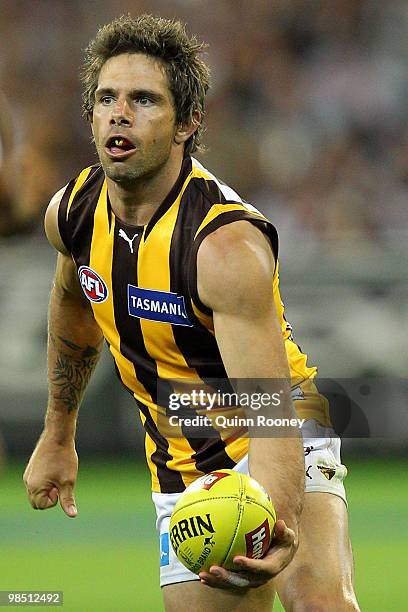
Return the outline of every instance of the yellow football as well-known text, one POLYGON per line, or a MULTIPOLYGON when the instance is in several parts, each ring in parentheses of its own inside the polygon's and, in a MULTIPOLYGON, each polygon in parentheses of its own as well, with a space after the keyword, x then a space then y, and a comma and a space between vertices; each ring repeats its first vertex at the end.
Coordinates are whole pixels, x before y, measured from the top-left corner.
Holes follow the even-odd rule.
POLYGON ((222 566, 228 569, 238 569, 233 564, 233 558, 237 555, 243 555, 250 558, 261 558, 270 547, 276 520, 276 513, 270 498, 264 488, 254 479, 244 474, 228 469, 221 469, 207 474, 199 478, 190 485, 180 497, 175 506, 170 521, 170 541, 179 560, 191 571, 197 574, 202 571, 208 571, 212 565, 222 566))

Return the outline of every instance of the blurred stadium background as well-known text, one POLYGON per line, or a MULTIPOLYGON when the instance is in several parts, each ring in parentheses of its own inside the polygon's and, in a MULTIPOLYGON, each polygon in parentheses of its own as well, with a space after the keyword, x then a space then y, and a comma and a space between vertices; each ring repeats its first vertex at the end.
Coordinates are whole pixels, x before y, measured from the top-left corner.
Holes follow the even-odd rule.
MULTIPOLYGON (((77 490, 80 517, 70 522, 59 510, 35 514, 27 505, 20 474, 40 432, 46 399, 45 357, 47 304, 55 258, 43 235, 42 216, 50 195, 95 158, 88 128, 81 116, 78 74, 83 50, 99 25, 124 12, 147 12, 184 19, 190 31, 209 42, 208 59, 213 71, 213 86, 209 96, 205 164, 271 218, 280 233, 281 284, 287 315, 294 327, 297 341, 319 367, 321 376, 351 378, 367 376, 406 379, 408 352, 406 348, 408 270, 408 3, 401 0, 141 0, 124 1, 2 0, 0 22, 0 433, 4 440, 4 460, 0 469, 0 589, 64 589, 66 610, 161 610, 158 576, 158 548, 138 417, 132 400, 120 389, 108 355, 100 362, 81 411, 78 439, 81 469, 77 490)), ((383 439, 345 441, 342 459, 349 465, 348 490, 358 592, 363 611, 407 610, 403 556, 408 544, 406 475, 408 435, 406 398, 384 393, 378 406, 388 418, 383 439)))

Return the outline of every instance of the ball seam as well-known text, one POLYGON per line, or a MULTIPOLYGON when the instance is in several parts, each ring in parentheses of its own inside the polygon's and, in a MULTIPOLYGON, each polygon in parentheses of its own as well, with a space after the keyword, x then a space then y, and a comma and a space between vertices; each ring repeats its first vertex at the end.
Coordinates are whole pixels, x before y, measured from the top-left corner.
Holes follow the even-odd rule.
MULTIPOLYGON (((226 499, 234 499, 240 501, 240 497, 236 495, 227 495, 229 496, 212 497, 205 500, 206 504, 207 503, 214 501, 218 501, 226 499)), ((196 504, 204 502, 203 501, 203 499, 198 499, 182 506, 182 507, 173 512, 171 516, 175 516, 178 512, 196 504)))
POLYGON ((238 532, 241 526, 243 513, 243 498, 245 490, 244 481, 241 473, 239 473, 240 488, 239 505, 239 513, 238 518, 231 542, 226 554, 221 564, 221 567, 225 563, 228 557, 233 546, 238 532))

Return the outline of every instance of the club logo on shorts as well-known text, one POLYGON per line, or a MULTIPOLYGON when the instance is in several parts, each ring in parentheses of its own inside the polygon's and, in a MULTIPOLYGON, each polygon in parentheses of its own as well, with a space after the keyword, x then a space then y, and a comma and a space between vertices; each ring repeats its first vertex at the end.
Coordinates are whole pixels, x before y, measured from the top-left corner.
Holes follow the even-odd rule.
POLYGON ((78 271, 79 280, 84 293, 89 300, 95 303, 100 303, 105 301, 109 295, 108 289, 104 281, 92 268, 85 266, 81 266, 78 271))
POLYGON ((264 519, 266 520, 258 527, 254 530, 246 534, 245 533, 246 545, 246 556, 250 558, 260 559, 267 551, 269 547, 270 541, 270 533, 268 519, 264 519))
POLYGON ((291 391, 291 397, 292 401, 303 400, 305 399, 305 396, 303 391, 300 386, 295 386, 291 391))
POLYGON ((220 472, 212 472, 202 478, 201 484, 201 488, 208 490, 221 479, 229 475, 228 473, 220 472))
POLYGON ((175 293, 142 288, 129 284, 127 289, 128 307, 129 316, 130 315, 138 318, 184 326, 193 326, 187 315, 184 298, 175 293))
POLYGON ((169 556, 169 534, 170 533, 166 532, 160 535, 160 565, 161 567, 169 565, 170 561, 169 556))
POLYGON ((327 480, 331 480, 335 475, 336 473, 336 469, 329 467, 317 465, 317 467, 325 477, 327 480))

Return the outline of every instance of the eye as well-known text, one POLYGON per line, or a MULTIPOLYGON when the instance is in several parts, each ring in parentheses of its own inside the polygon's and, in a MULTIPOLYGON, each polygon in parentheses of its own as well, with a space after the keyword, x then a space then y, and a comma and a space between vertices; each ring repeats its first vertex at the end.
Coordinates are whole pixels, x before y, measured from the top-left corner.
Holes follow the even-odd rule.
POLYGON ((154 103, 153 102, 148 96, 139 96, 135 98, 135 100, 139 105, 144 106, 149 106, 154 103))
POLYGON ((106 106, 109 106, 114 100, 113 96, 107 95, 105 95, 100 98, 100 103, 106 106))

